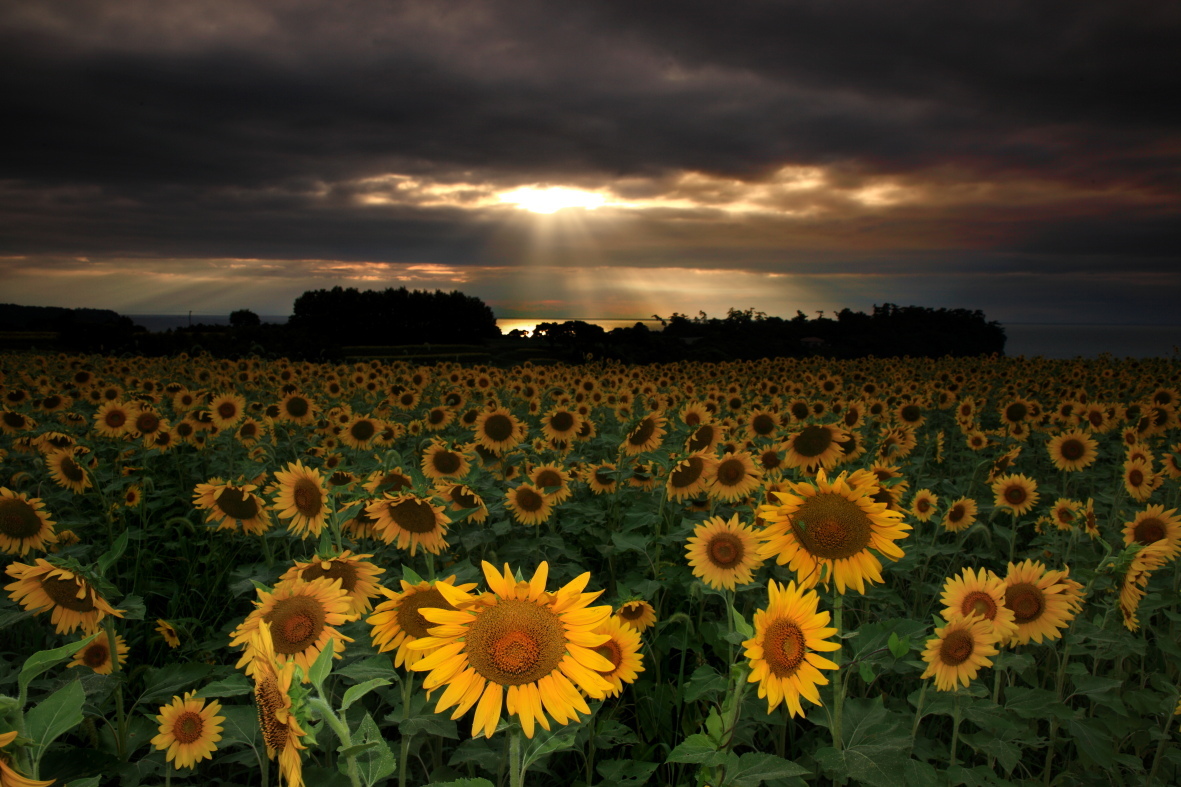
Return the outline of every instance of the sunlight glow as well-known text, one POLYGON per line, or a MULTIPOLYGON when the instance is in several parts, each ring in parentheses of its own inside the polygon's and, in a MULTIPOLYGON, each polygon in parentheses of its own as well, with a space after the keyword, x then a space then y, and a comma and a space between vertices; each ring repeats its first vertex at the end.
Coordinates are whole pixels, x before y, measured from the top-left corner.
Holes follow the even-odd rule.
POLYGON ((574 207, 593 210, 607 204, 607 198, 600 193, 568 187, 521 187, 511 191, 500 193, 499 198, 502 203, 509 203, 528 211, 541 214, 550 214, 562 209, 574 207))

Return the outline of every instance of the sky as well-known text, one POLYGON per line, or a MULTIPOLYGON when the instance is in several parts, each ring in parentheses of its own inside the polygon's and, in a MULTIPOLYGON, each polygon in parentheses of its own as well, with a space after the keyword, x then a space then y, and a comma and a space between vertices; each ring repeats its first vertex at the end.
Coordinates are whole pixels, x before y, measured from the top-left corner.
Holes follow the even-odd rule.
POLYGON ((0 3, 0 92, 5 98, 0 168, 0 303, 116 309, 122 313, 289 314, 300 292, 332 286, 456 290, 484 299, 499 317, 632 318, 749 309, 786 317, 885 303, 980 310, 1000 322, 1181 324, 1181 104, 1174 99, 1180 81, 1181 4, 1165 0, 809 2, 442 0, 273 0, 25 0, 0 3))

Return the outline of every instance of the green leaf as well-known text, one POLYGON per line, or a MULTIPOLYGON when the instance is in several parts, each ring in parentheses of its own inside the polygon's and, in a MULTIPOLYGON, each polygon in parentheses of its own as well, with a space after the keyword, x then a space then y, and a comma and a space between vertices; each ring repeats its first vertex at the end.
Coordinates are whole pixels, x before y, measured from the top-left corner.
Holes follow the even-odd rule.
POLYGON ((66 644, 50 650, 36 652, 26 660, 18 676, 18 682, 20 699, 19 703, 22 708, 27 697, 27 689, 32 680, 54 666, 68 659, 99 636, 106 636, 105 631, 91 635, 79 641, 66 644))
POLYGON ((334 640, 330 638, 313 664, 310 670, 309 679, 320 696, 324 696, 323 683, 331 672, 334 653, 334 640))
POLYGON ((145 687, 136 704, 160 702, 166 702, 179 695, 182 690, 203 679, 212 671, 212 666, 204 663, 175 663, 149 672, 145 687))
POLYGON ((905 765, 904 749, 893 745, 860 745, 848 747, 839 751, 832 747, 825 747, 814 752, 814 757, 826 773, 836 780, 849 779, 873 787, 901 787, 903 783, 900 775, 905 765))
POLYGON ((375 678, 357 685, 351 686, 345 693, 341 701, 340 710, 342 713, 346 710, 355 702, 371 690, 380 686, 388 685, 391 681, 385 678, 375 678))
POLYGON ((671 751, 665 761, 676 763, 691 763, 706 766, 712 766, 720 764, 725 760, 725 754, 719 751, 716 744, 704 734, 697 733, 689 736, 671 751))
POLYGON ((618 551, 622 552, 631 551, 646 553, 650 539, 649 533, 623 533, 617 532, 612 534, 612 542, 618 551))
POLYGON ((719 673, 712 667, 708 665, 702 665, 696 669, 684 687, 683 692, 683 698, 685 702, 694 702, 708 694, 720 694, 726 690, 728 683, 726 676, 719 673))
POLYGON ((1057 695, 1053 692, 1042 689, 1018 687, 1009 687, 1006 691, 1005 710, 1011 712, 1024 719, 1057 718, 1061 720, 1069 719, 1073 716, 1073 712, 1069 707, 1058 701, 1057 695))
POLYGON ((887 646, 894 658, 899 659, 907 655, 910 651, 910 636, 898 637, 897 632, 891 632, 887 642, 887 646))
POLYGON ((125 551, 129 541, 129 530, 124 530, 115 540, 110 549, 98 558, 97 563, 98 572, 100 576, 105 576, 113 564, 118 561, 125 551))
POLYGON ((533 763, 550 754, 574 748, 578 732, 583 724, 564 726, 552 732, 538 732, 533 744, 524 748, 522 760, 522 769, 527 770, 533 763))
POLYGON ((403 564, 402 569, 402 579, 410 584, 415 585, 422 583, 426 581, 411 568, 403 564))
POLYGON ((82 709, 85 701, 85 693, 79 680, 73 680, 29 710, 25 717, 26 725, 26 735, 38 743, 32 748, 34 764, 38 763, 49 745, 59 737, 82 723, 83 717, 82 709))
POLYGON ((481 777, 466 778, 445 782, 432 782, 424 787, 495 787, 493 783, 481 777))
MULTIPOLYGON (((367 749, 355 755, 355 760, 360 777, 368 787, 389 776, 396 770, 397 761, 372 717, 368 712, 351 737, 355 745, 364 746, 371 744, 367 749)), ((337 764, 345 766, 343 757, 337 764)))
POLYGON ((224 698, 249 694, 253 692, 254 687, 252 682, 240 673, 234 673, 226 678, 211 682, 196 692, 196 698, 224 698))
POLYGON ((400 680, 400 676, 394 668, 388 656, 370 656, 353 662, 336 670, 336 674, 358 682, 362 682, 377 678, 385 678, 391 682, 400 680))
POLYGON ((742 754, 736 767, 727 769, 727 782, 735 787, 754 787, 766 780, 788 778, 809 775, 810 771, 790 761, 768 753, 750 752, 742 754))
POLYGON ((394 718, 395 714, 391 714, 386 717, 386 721, 396 723, 400 734, 409 737, 423 733, 427 733, 434 736, 452 739, 459 739, 456 722, 443 715, 431 713, 424 713, 406 719, 394 718))
POLYGON ((65 787, 99 787, 101 780, 101 776, 93 776, 74 780, 68 783, 65 787))
POLYGON ((260 743, 257 712, 253 707, 244 705, 223 706, 221 713, 225 720, 222 724, 222 738, 218 745, 219 749, 223 749, 233 745, 244 744, 254 749, 258 749, 260 743))
POLYGON ((117 605, 121 611, 123 620, 143 620, 146 615, 146 606, 144 600, 140 596, 132 594, 127 594, 120 599, 117 605))
POLYGON ((597 763, 596 770, 604 780, 599 782, 599 787, 640 787, 646 783, 658 766, 658 763, 644 762, 632 760, 609 760, 597 763))
POLYGON ((739 613, 732 605, 728 608, 733 621, 735 630, 742 635, 744 639, 751 639, 754 635, 754 630, 750 624, 741 613, 739 613))

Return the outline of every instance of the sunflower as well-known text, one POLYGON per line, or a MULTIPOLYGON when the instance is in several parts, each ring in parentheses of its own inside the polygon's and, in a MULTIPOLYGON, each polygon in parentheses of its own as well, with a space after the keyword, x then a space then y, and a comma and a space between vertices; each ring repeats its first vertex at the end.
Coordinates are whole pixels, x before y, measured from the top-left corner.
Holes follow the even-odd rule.
POLYGON ((349 447, 360 450, 370 448, 381 431, 383 424, 380 420, 364 415, 354 415, 342 428, 339 435, 342 442, 349 447))
POLYGON ((613 614, 596 628, 593 633, 608 636, 607 641, 592 649, 613 664, 613 670, 598 673, 612 685, 612 689, 607 692, 606 696, 619 696, 625 683, 629 684, 635 681, 639 673, 644 671, 642 654, 640 653, 641 641, 639 632, 613 614))
POLYGON ((291 423, 299 425, 307 425, 313 422, 316 416, 316 408, 312 399, 298 392, 293 392, 286 394, 279 404, 279 419, 291 423))
POLYGON ((1098 444, 1087 432, 1076 429, 1056 435, 1047 444, 1047 450, 1050 458, 1056 469, 1063 471, 1075 471, 1083 469, 1089 466, 1096 460, 1098 444))
MULTIPOLYGON (((366 621, 371 628, 371 641, 380 653, 394 650, 394 666, 410 668, 430 652, 408 648, 410 642, 429 635, 429 629, 433 626, 418 612, 423 608, 434 608, 454 611, 456 609, 435 586, 439 582, 454 586, 456 577, 452 575, 446 579, 412 584, 402 579, 400 592, 386 591, 389 598, 377 605, 366 621)), ((476 587, 475 582, 456 586, 460 591, 469 592, 476 587)))
POLYGON ((474 427, 476 439, 479 444, 491 452, 498 455, 510 450, 522 442, 527 434, 525 426, 505 407, 494 407, 483 412, 477 417, 474 427))
POLYGON ((811 472, 819 468, 826 470, 832 469, 843 459, 844 452, 840 444, 848 439, 846 432, 835 426, 811 424, 790 435, 784 443, 786 454, 784 462, 789 467, 801 468, 811 472))
POLYGON ((965 530, 975 522, 978 509, 977 503, 973 498, 962 497, 951 504, 942 521, 942 526, 949 532, 959 532, 965 530))
POLYGON ((422 608, 421 615, 434 624, 430 635, 410 643, 411 650, 435 650, 410 668, 428 673, 423 686, 429 690, 447 685, 436 707, 436 714, 457 705, 451 717, 455 720, 476 705, 472 734, 492 737, 503 710, 518 717, 526 737, 533 738, 536 723, 550 730, 547 714, 564 725, 591 711, 579 691, 601 700, 614 686, 600 674, 614 670, 616 665, 593 650, 608 640, 608 635, 592 633, 611 614, 608 606, 588 607, 602 592, 582 593, 591 576, 587 571, 553 593, 546 592, 549 564, 542 561, 530 581, 517 581, 506 563, 502 575, 485 560, 483 568, 489 591, 477 597, 444 584, 435 584, 456 610, 422 608))
POLYGON ((520 525, 539 525, 549 519, 553 511, 553 500, 536 487, 529 483, 524 483, 508 490, 505 495, 505 505, 512 513, 513 517, 520 525))
POLYGON ((1043 563, 1027 560, 1017 565, 1010 563, 1005 581, 1005 605, 1013 611, 1017 631, 1001 644, 1026 644, 1031 640, 1039 644, 1044 639, 1051 640, 1061 638, 1061 630, 1068 625, 1082 605, 1080 584, 1068 578, 1069 570, 1047 571, 1043 563))
POLYGON ((94 416, 94 432, 102 437, 110 439, 120 439, 130 431, 133 420, 133 409, 124 403, 117 401, 107 401, 99 407, 94 416))
POLYGON ((755 408, 748 413, 744 422, 746 432, 752 439, 765 438, 774 438, 781 425, 777 414, 762 408, 755 408))
POLYGON ((175 649, 181 645, 179 636, 174 626, 164 619, 156 619, 157 626, 154 630, 164 639, 169 648, 175 649))
POLYGON ((214 396, 209 403, 209 410, 212 424, 219 430, 229 429, 233 427, 244 417, 246 405, 245 398, 237 394, 228 393, 214 396))
POLYGON ((764 542, 760 549, 760 555, 767 558, 774 557, 779 565, 789 564, 799 578, 801 587, 814 587, 819 581, 826 585, 835 579, 839 594, 851 586, 864 594, 865 580, 881 582, 881 562, 870 552, 871 548, 890 560, 900 559, 904 553, 894 542, 904 537, 911 527, 898 512, 888 510, 885 504, 871 501, 878 485, 858 482, 851 485, 843 472, 830 482, 822 469, 817 475, 815 483, 791 483, 791 493, 776 493, 780 503, 760 506, 758 514, 767 524, 762 534, 764 542))
POLYGON ((159 750, 166 752, 166 761, 172 763, 176 769, 193 768, 201 760, 210 759, 217 748, 216 744, 221 738, 222 727, 225 717, 219 715, 222 705, 216 700, 198 699, 194 690, 181 697, 175 695, 170 703, 161 707, 156 719, 159 724, 159 733, 149 741, 159 750))
POLYGON ((424 476, 433 481, 444 479, 460 479, 467 475, 471 469, 472 456, 466 450, 457 450, 438 440, 432 440, 431 444, 423 453, 421 461, 421 468, 424 476))
POLYGON ((642 632, 656 623, 656 611, 648 601, 638 599, 625 602, 613 613, 625 623, 640 632, 642 632))
POLYGON ((22 557, 32 549, 46 551, 48 544, 56 544, 58 539, 54 531, 54 522, 50 519, 40 498, 30 498, 24 493, 17 493, 5 487, 0 487, 0 549, 6 553, 22 557))
POLYGON ((277 657, 270 626, 260 626, 252 632, 248 646, 256 655, 253 661, 255 686, 254 693, 260 728, 269 759, 278 761, 281 779, 290 787, 303 787, 302 768, 299 751, 307 748, 299 740, 307 734, 301 725, 300 717, 302 708, 296 698, 301 695, 301 687, 293 681, 296 665, 295 660, 277 657))
POLYGON ((327 493, 322 476, 318 470, 304 466, 299 460, 287 465, 285 470, 276 472, 275 477, 279 484, 273 506, 280 518, 289 520, 288 527, 302 538, 318 537, 326 523, 329 511, 327 493))
POLYGON ((1136 631, 1140 628, 1137 613, 1139 605, 1145 593, 1145 589, 1152 572, 1160 568, 1171 559, 1168 553, 1167 542, 1160 540, 1140 549, 1133 558, 1121 582, 1119 604, 1125 627, 1132 631, 1136 631))
MULTIPOLYGON (((90 668, 96 674, 110 675, 114 672, 109 639, 106 633, 101 633, 95 639, 74 653, 73 658, 67 667, 85 666, 90 668)), ((129 647, 121 635, 115 635, 117 657, 120 666, 126 664, 129 647)))
POLYGON ((764 560, 758 555, 759 539, 755 531, 739 522, 738 515, 734 513, 728 521, 719 516, 711 517, 697 526, 687 543, 686 555, 694 575, 713 588, 734 590, 737 585, 745 585, 753 581, 752 573, 760 568, 764 560))
POLYGON ((1031 510, 1037 503, 1039 499, 1036 481, 1021 474, 1008 474, 999 477, 993 482, 991 488, 995 496, 994 505, 999 509, 1006 509, 1016 516, 1024 514, 1031 510))
POLYGON ((236 525, 240 525, 244 532, 259 536, 271 528, 271 521, 262 498, 253 493, 257 485, 239 482, 226 482, 220 478, 211 478, 208 482, 197 485, 194 490, 194 506, 208 512, 205 521, 210 523, 217 522, 217 530, 234 530, 236 525))
POLYGON ((367 514, 374 519, 373 528, 377 537, 387 544, 395 543, 399 549, 408 550, 413 557, 419 547, 432 554, 438 554, 449 545, 445 539, 450 520, 440 506, 433 504, 430 500, 411 493, 402 493, 395 495, 386 495, 384 499, 373 502, 366 507, 367 514))
POLYGON ((1 750, 12 744, 18 736, 18 731, 13 730, 9 732, 0 733, 0 787, 50 787, 56 783, 54 779, 46 780, 37 780, 25 776, 12 768, 12 760, 9 754, 1 750))
POLYGON ((470 511, 467 518, 472 522, 478 524, 486 521, 489 513, 487 506, 481 496, 469 487, 465 485, 444 481, 435 485, 434 492, 435 496, 449 503, 448 510, 455 512, 466 510, 470 511))
POLYGON ((583 418, 576 412, 564 406, 558 406, 553 408, 541 418, 541 428, 544 435, 551 440, 573 440, 582 426, 583 418))
POLYGON ((1051 508, 1049 517, 1051 522, 1061 531, 1072 531, 1076 521, 1081 513, 1082 506, 1080 502, 1060 497, 1051 508))
POLYGON ((683 459, 673 467, 666 482, 666 491, 669 500, 678 501, 698 496, 707 486, 716 471, 717 459, 705 452, 696 452, 683 459))
POLYGON ((309 581, 326 577, 331 580, 339 579, 342 588, 348 596, 350 603, 349 613, 359 616, 372 608, 372 600, 382 594, 378 577, 386 571, 368 560, 373 554, 355 554, 346 549, 341 554, 315 558, 310 561, 298 561, 279 577, 280 582, 301 579, 309 581))
POLYGON ((939 498, 930 489, 920 489, 916 491, 911 503, 911 512, 920 522, 926 522, 930 520, 934 514, 939 498))
POLYGON ((1124 462, 1123 473, 1123 484, 1130 497, 1139 502, 1146 502, 1152 495, 1153 491, 1161 485, 1163 479, 1152 471, 1150 464, 1141 458, 1124 462))
POLYGON ((399 467, 387 472, 376 471, 369 476, 363 488, 371 494, 398 493, 411 490, 415 484, 411 477, 399 467))
POLYGON ((792 716, 804 716, 801 697, 816 705, 822 705, 817 686, 827 685, 828 680, 819 670, 836 670, 839 666, 817 651, 838 651, 842 645, 829 639, 838 633, 836 629, 829 627, 830 613, 818 611, 819 595, 814 591, 797 586, 794 581, 782 586, 771 580, 768 585, 769 598, 767 607, 756 611, 754 617, 755 636, 743 642, 744 652, 752 667, 747 682, 759 684, 758 697, 767 699, 769 714, 782 702, 792 716))
POLYGON ((708 484, 707 493, 712 498, 728 502, 733 502, 754 492, 758 487, 761 480, 762 472, 756 465, 752 455, 746 451, 740 451, 725 456, 716 463, 708 484))
POLYGON ((666 418, 662 412, 653 412, 641 418, 628 433, 620 447, 624 454, 631 456, 654 450, 659 447, 665 432, 666 418))
POLYGON ((539 465, 528 472, 529 481, 554 504, 561 503, 570 497, 571 493, 569 485, 572 476, 561 466, 552 462, 539 465))
POLYGON ((247 675, 256 675, 258 653, 254 644, 256 630, 266 627, 271 636, 274 649, 281 657, 292 659, 301 667, 306 683, 312 665, 331 639, 334 658, 341 658, 345 647, 352 639, 341 634, 335 627, 357 619, 358 615, 351 611, 353 605, 340 580, 323 577, 312 580, 297 579, 280 582, 271 592, 259 587, 255 608, 231 634, 230 646, 246 645, 237 667, 244 667, 247 675))
POLYGON ((51 479, 60 486, 77 494, 81 494, 88 488, 92 486, 92 481, 86 470, 78 461, 81 455, 76 448, 67 450, 50 452, 46 457, 46 461, 51 479))
POLYGON ((123 617, 123 611, 114 609, 85 579, 69 570, 55 565, 42 558, 37 558, 34 565, 13 562, 5 568, 6 573, 18 580, 3 587, 11 599, 34 613, 39 613, 52 610, 51 619, 57 633, 70 633, 80 628, 87 633, 95 632, 105 615, 123 617))
POLYGON ((941 599, 944 605, 943 618, 950 622, 956 617, 967 617, 973 615, 982 617, 999 642, 1005 641, 1017 631, 1013 610, 1005 605, 1005 585, 1003 580, 992 572, 981 568, 978 572, 966 567, 958 576, 948 578, 944 584, 941 599))
POLYGON ((954 615, 945 626, 935 629, 935 637, 927 641, 923 657, 928 666, 921 678, 934 678, 936 687, 939 691, 954 691, 961 683, 966 689, 977 675, 981 667, 992 667, 991 657, 998 654, 998 639, 989 622, 979 615, 954 615))
POLYGON ((996 458, 990 468, 988 476, 988 483, 992 484, 996 480, 1009 469, 1020 455, 1022 448, 1017 446, 996 458))
POLYGON ((1153 505, 1137 514, 1131 522, 1126 523, 1123 529, 1124 543, 1128 545, 1136 543, 1146 546, 1163 541, 1165 554, 1170 561, 1181 552, 1181 517, 1177 517, 1177 509, 1165 510, 1163 505, 1153 505))

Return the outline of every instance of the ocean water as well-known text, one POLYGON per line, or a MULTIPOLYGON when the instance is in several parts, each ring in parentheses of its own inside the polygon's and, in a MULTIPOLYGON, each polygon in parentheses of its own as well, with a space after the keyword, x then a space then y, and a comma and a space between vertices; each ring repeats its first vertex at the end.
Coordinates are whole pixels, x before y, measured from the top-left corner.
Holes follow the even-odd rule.
MULTIPOLYGON (((1056 359, 1083 358, 1097 358, 1105 353, 1117 358, 1171 357, 1181 362, 1181 325, 1123 325, 1077 324, 1010 323, 1003 325, 1007 334, 1006 355, 1032 357, 1039 356, 1056 359)), ((600 326, 609 331, 618 327, 630 327, 639 322, 656 331, 662 329, 659 321, 650 319, 586 318, 504 318, 496 321, 504 335, 515 329, 531 331, 541 322, 563 322, 569 319, 577 319, 600 326)), ((133 321, 153 332, 202 323, 208 325, 229 325, 229 315, 197 314, 128 314, 133 321)), ((261 322, 280 324, 287 322, 287 315, 260 315, 261 322)))

